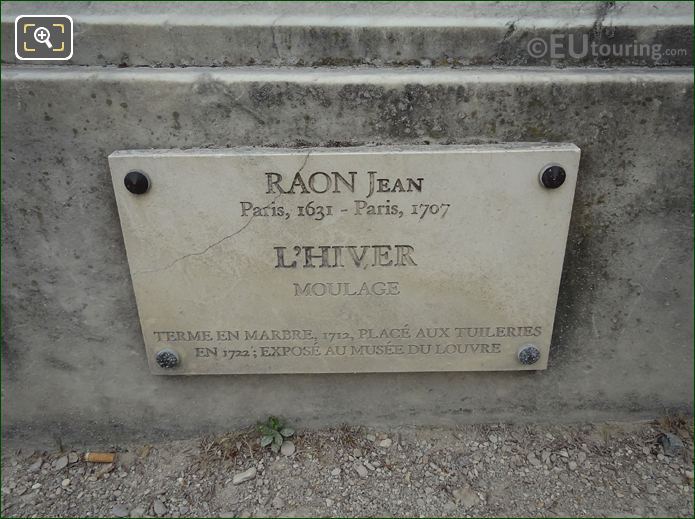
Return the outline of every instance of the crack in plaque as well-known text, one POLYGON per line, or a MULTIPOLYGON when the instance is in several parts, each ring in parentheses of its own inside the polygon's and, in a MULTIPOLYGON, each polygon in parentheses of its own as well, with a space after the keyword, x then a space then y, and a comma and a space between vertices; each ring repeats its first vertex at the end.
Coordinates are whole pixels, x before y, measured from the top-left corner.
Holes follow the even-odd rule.
MULTIPOLYGON (((212 249, 225 241, 232 238, 240 233, 247 228, 254 219, 256 215, 252 215, 246 223, 241 228, 230 234, 225 236, 211 244, 201 251, 186 254, 174 260, 164 267, 155 269, 133 272, 133 275, 161 272, 169 269, 179 262, 190 257, 204 255, 212 249)), ((311 154, 311 149, 307 153, 301 166, 293 176, 303 171, 311 154)), ((281 197, 283 193, 278 193, 263 209, 270 207, 277 199, 281 197)))

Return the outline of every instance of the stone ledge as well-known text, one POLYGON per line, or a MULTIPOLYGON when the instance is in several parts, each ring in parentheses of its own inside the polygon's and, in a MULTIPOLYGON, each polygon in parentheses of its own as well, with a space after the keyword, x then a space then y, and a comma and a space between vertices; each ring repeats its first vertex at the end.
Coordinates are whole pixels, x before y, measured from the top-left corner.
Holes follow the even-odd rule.
POLYGON ((110 2, 88 4, 64 2, 48 2, 41 4, 5 2, 2 9, 2 63, 14 63, 14 18, 19 14, 54 12, 73 16, 76 28, 74 57, 66 64, 170 67, 271 65, 275 66, 384 65, 455 66, 488 65, 519 66, 687 66, 692 64, 693 8, 691 3, 666 2, 656 5, 621 2, 611 5, 603 2, 507 4, 503 7, 491 2, 423 3, 331 4, 311 2, 204 4, 192 12, 182 4, 129 3, 127 12, 110 2), (539 37, 549 46, 553 35, 579 43, 634 46, 633 55, 598 55, 590 50, 583 56, 571 57, 568 47, 552 60, 548 54, 534 58, 528 50, 531 41, 539 37), (681 54, 665 56, 664 49, 673 49, 681 54))
POLYGON ((693 69, 684 67, 663 69, 632 67, 605 69, 534 67, 520 67, 496 69, 485 67, 471 67, 463 69, 424 69, 416 67, 377 69, 366 67, 339 67, 298 69, 291 67, 243 67, 237 68, 193 67, 184 69, 120 68, 115 67, 45 66, 28 67, 16 65, 2 65, 3 81, 71 81, 75 80, 120 81, 139 80, 170 83, 185 83, 201 81, 213 82, 256 83, 271 82, 322 85, 369 84, 382 85, 415 83, 426 85, 430 84, 495 83, 501 84, 516 83, 560 84, 567 83, 579 84, 629 82, 661 82, 693 84, 693 69))

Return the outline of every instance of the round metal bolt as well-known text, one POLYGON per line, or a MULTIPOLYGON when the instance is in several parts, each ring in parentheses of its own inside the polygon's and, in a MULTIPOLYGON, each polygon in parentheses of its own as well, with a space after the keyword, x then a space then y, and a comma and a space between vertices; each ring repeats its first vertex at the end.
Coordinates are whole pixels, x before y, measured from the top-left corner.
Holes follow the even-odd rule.
POLYGON ((150 181, 147 175, 139 171, 130 171, 124 178, 124 184, 127 190, 132 193, 138 195, 146 193, 150 187, 150 181))
POLYGON ((157 352, 155 359, 158 365, 162 368, 168 369, 177 367, 179 363, 179 357, 177 353, 173 350, 169 349, 164 349, 157 352))
POLYGON ((540 174, 540 181, 543 186, 549 189, 555 189, 561 186, 564 182, 566 178, 566 172, 560 165, 551 165, 545 167, 540 174))
POLYGON ((518 349, 517 355, 519 362, 525 365, 530 365, 536 363, 540 358, 541 353, 539 349, 533 344, 524 344, 518 349))

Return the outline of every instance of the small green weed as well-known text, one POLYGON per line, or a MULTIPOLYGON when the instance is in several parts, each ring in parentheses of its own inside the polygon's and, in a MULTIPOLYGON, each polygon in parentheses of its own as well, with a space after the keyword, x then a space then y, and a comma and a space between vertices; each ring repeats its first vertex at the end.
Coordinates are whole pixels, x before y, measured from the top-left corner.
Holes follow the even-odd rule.
POLYGON ((285 438, 292 437, 295 433, 294 429, 287 427, 276 417, 270 416, 265 423, 258 423, 258 429, 261 435, 261 447, 265 447, 270 446, 271 450, 275 453, 279 452, 285 438))

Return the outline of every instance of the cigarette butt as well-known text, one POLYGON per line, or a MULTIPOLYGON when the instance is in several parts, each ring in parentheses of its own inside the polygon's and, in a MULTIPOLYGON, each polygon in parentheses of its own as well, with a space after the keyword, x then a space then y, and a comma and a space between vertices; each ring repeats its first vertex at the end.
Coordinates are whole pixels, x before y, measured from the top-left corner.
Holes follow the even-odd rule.
POLYGON ((87 452, 84 457, 85 461, 89 462, 100 463, 112 463, 115 459, 115 453, 91 452, 87 452))

